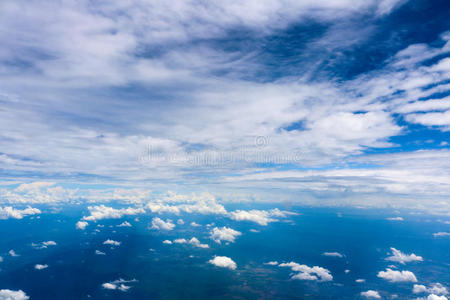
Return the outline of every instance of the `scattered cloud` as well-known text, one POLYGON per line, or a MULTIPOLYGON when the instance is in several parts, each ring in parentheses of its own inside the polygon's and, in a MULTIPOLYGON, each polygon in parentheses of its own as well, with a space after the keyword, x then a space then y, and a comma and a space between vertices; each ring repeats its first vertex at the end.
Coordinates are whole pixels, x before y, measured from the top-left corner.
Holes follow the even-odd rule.
POLYGON ((135 208, 129 207, 127 208, 117 209, 103 205, 98 206, 89 206, 88 209, 91 215, 83 217, 83 220, 88 221, 96 221, 104 219, 117 219, 121 218, 125 215, 134 215, 144 213, 146 211, 142 208, 135 208))
POLYGON ((446 295, 449 293, 446 287, 439 283, 435 283, 430 286, 431 287, 427 287, 424 285, 414 284, 413 289, 413 293, 417 294, 422 293, 426 293, 440 295, 446 295))
POLYGON ((76 229, 83 230, 87 229, 86 228, 89 224, 88 222, 82 221, 78 221, 76 224, 76 229))
POLYGON ((288 263, 282 263, 278 265, 281 267, 289 267, 294 272, 298 273, 293 275, 292 274, 291 279, 305 280, 318 281, 332 281, 333 277, 330 271, 324 268, 316 266, 310 267, 306 265, 302 265, 294 262, 290 262, 288 263))
POLYGON ((386 220, 393 221, 403 221, 405 220, 401 217, 388 217, 390 218, 386 218, 386 220))
POLYGON ((433 233, 433 236, 436 237, 445 237, 450 236, 450 232, 436 232, 438 233, 433 233))
POLYGON ((111 282, 103 283, 102 286, 104 289, 115 290, 119 290, 123 292, 126 292, 132 287, 124 284, 127 283, 132 283, 138 281, 134 279, 132 280, 130 280, 119 279, 111 282))
POLYGON ((16 291, 7 289, 1 289, 0 292, 0 300, 27 300, 31 297, 28 296, 21 290, 16 291))
POLYGON ((16 209, 10 206, 6 206, 4 207, 0 207, 0 219, 7 219, 11 218, 18 219, 22 219, 27 216, 31 215, 40 214, 41 212, 39 209, 28 206, 27 208, 20 210, 22 209, 16 209))
POLYGON ((98 255, 106 255, 106 253, 99 250, 95 250, 95 254, 98 255))
POLYGON ((278 265, 278 262, 276 261, 270 261, 263 264, 268 265, 274 266, 278 265))
POLYGON ((359 283, 363 283, 367 280, 363 279, 356 279, 355 282, 359 283))
POLYGON ((108 239, 102 243, 105 245, 120 246, 121 244, 121 242, 109 239, 108 239))
POLYGON ((48 265, 46 264, 36 264, 34 268, 37 270, 42 270, 48 268, 48 265))
POLYGON ((190 226, 195 227, 200 227, 201 225, 196 223, 196 221, 195 223, 194 221, 190 223, 190 226))
POLYGON ((407 254, 403 253, 399 250, 395 249, 396 248, 391 247, 392 254, 393 255, 386 258, 387 261, 400 262, 398 263, 404 264, 408 262, 419 261, 423 261, 423 259, 421 256, 417 256, 417 255, 413 253, 411 254, 407 254))
POLYGON ((371 290, 367 290, 369 291, 361 292, 361 296, 366 298, 381 299, 381 296, 380 296, 378 291, 371 290))
POLYGON ((417 282, 417 279, 413 272, 407 271, 401 271, 393 270, 387 267, 386 271, 382 271, 378 272, 378 277, 386 280, 392 282, 417 282))
POLYGON ((16 257, 20 256, 20 255, 16 253, 12 248, 11 250, 9 250, 8 254, 13 257, 16 257))
POLYGON ((203 248, 209 248, 209 245, 205 244, 201 244, 199 240, 195 237, 193 237, 189 240, 187 240, 183 238, 177 239, 174 240, 173 243, 182 244, 188 244, 192 245, 196 247, 203 248))
POLYGON ((170 219, 168 219, 165 221, 157 217, 155 217, 154 219, 153 217, 151 224, 152 224, 151 229, 164 230, 165 230, 169 231, 174 229, 175 227, 175 226, 170 219))
POLYGON ((216 227, 212 230, 210 231, 210 235, 211 239, 217 243, 221 244, 221 241, 234 242, 236 238, 237 237, 241 235, 242 235, 242 233, 231 228, 225 226, 221 228, 216 227))
POLYGON ((230 258, 225 256, 215 256, 214 258, 208 261, 209 263, 219 267, 226 268, 233 270, 235 270, 237 267, 236 263, 230 258))
POLYGON ((325 256, 334 257, 342 258, 344 257, 341 253, 337 252, 325 252, 321 255, 325 256))
POLYGON ((132 225, 127 221, 125 221, 120 224, 116 226, 118 227, 132 227, 132 225))
POLYGON ((165 240, 161 243, 166 244, 170 244, 168 245, 172 244, 172 241, 168 240, 165 240))

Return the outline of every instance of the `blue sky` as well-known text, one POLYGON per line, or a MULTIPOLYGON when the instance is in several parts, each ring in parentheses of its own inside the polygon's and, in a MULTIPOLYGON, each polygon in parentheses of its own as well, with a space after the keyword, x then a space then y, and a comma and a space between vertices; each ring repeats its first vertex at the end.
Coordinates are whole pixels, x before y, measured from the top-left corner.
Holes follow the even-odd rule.
POLYGON ((386 206, 426 209, 441 212, 449 212, 450 171, 450 4, 446 1, 405 1, 393 0, 371 1, 272 1, 206 1, 136 1, 111 3, 107 1, 1 1, 0 9, 0 196, 6 203, 26 202, 32 199, 77 199, 134 192, 145 195, 173 190, 183 192, 209 192, 224 200, 287 201, 319 205, 386 206), (19 188, 22 183, 38 182, 33 190, 19 188))

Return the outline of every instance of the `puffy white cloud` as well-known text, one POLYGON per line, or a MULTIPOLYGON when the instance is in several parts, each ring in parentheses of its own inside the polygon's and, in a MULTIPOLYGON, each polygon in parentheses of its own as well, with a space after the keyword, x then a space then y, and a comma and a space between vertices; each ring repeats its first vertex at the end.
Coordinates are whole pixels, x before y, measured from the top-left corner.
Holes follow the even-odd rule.
POLYGON ((332 257, 336 257, 341 258, 345 257, 340 253, 338 252, 325 252, 321 255, 332 257))
POLYGON ((214 258, 208 261, 209 263, 219 267, 226 268, 228 268, 232 270, 235 270, 237 267, 236 263, 230 258, 225 256, 215 256, 214 258))
POLYGON ((190 226, 195 227, 200 227, 201 225, 193 221, 193 222, 190 223, 190 226))
POLYGON ((378 291, 371 290, 367 290, 369 291, 361 292, 361 296, 363 297, 377 299, 381 299, 381 297, 378 292, 378 291))
POLYGON ((78 221, 75 226, 76 226, 77 229, 81 230, 85 230, 85 229, 89 224, 88 222, 82 221, 78 221))
POLYGON ((436 232, 438 233, 433 233, 433 236, 436 237, 443 237, 450 236, 450 232, 436 232))
POLYGON ((196 247, 203 248, 209 248, 209 245, 205 244, 201 244, 199 240, 195 237, 193 237, 189 240, 187 240, 183 238, 177 239, 174 240, 173 243, 182 244, 188 244, 192 245, 196 247))
POLYGON ((125 221, 120 224, 116 226, 118 227, 132 227, 132 225, 127 221, 125 221))
POLYGON ((11 250, 9 250, 8 254, 13 257, 16 257, 20 256, 20 255, 16 253, 12 248, 11 250))
POLYGON ((7 219, 12 218, 17 219, 21 219, 24 217, 31 215, 40 214, 41 212, 39 209, 28 206, 27 208, 20 210, 22 209, 16 209, 10 206, 6 206, 4 207, 0 207, 0 219, 7 219))
POLYGON ((237 237, 241 235, 242 233, 231 228, 225 226, 221 228, 216 227, 212 230, 210 231, 210 235, 211 239, 220 244, 222 242, 220 241, 234 242, 236 238, 237 237))
POLYGON ((417 300, 448 300, 448 298, 446 296, 442 295, 441 296, 433 294, 431 294, 426 297, 427 298, 423 297, 417 298, 417 300))
POLYGON ((229 213, 231 219, 238 221, 251 221, 264 226, 268 225, 268 223, 276 221, 276 219, 270 218, 270 216, 268 212, 263 210, 253 210, 247 211, 241 210, 237 210, 229 213))
POLYGON ((163 230, 167 230, 168 231, 173 230, 174 227, 175 229, 175 224, 172 223, 172 221, 168 219, 165 221, 157 217, 155 217, 154 219, 153 217, 151 224, 152 224, 151 229, 163 230))
POLYGON ((165 240, 161 243, 166 244, 170 244, 168 245, 172 244, 172 241, 168 240, 165 240))
POLYGON ((98 206, 89 206, 88 209, 91 215, 83 217, 83 220, 88 221, 95 221, 105 219, 117 219, 121 218, 125 215, 134 215, 144 213, 146 211, 142 208, 135 208, 129 207, 127 208, 117 209, 103 205, 98 206))
POLYGON ((324 281, 332 281, 333 277, 330 271, 324 268, 316 266, 310 267, 306 265, 302 265, 294 262, 287 263, 282 263, 278 265, 281 267, 289 267, 294 272, 299 272, 291 277, 293 279, 305 280, 324 281))
POLYGON ((382 271, 378 272, 378 277, 386 280, 392 282, 417 282, 417 279, 413 272, 407 271, 401 271, 393 270, 387 267, 386 271, 382 271))
POLYGON ((48 265, 46 264, 36 264, 34 268, 37 270, 42 270, 48 268, 48 265))
POLYGON ((435 283, 430 286, 431 287, 427 287, 424 285, 414 284, 413 289, 413 293, 417 293, 415 294, 422 293, 427 293, 439 295, 447 295, 448 293, 448 291, 446 287, 439 283, 435 283))
POLYGON ((423 259, 421 256, 417 256, 417 255, 413 253, 411 254, 407 254, 403 253, 399 250, 396 249, 392 247, 391 246, 392 256, 387 257, 386 260, 389 261, 400 262, 398 263, 404 264, 408 262, 417 261, 423 261, 423 259))
POLYGON ((1 289, 0 292, 0 300, 26 300, 30 298, 29 296, 28 296, 21 290, 16 291, 7 289, 1 289))
POLYGON ((107 239, 107 240, 103 242, 103 244, 108 245, 116 246, 120 246, 121 244, 121 242, 109 239, 107 239))

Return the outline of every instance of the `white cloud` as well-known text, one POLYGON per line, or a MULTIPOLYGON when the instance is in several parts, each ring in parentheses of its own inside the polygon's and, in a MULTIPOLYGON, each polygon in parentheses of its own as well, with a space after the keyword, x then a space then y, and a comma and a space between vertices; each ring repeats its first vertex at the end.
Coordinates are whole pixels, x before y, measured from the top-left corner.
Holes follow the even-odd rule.
POLYGON ((414 284, 413 289, 413 293, 417 294, 420 293, 427 293, 439 295, 446 295, 449 293, 446 287, 439 283, 435 283, 430 286, 431 287, 427 287, 424 285, 414 284))
POLYGON ((241 210, 237 210, 229 213, 231 219, 238 221, 251 221, 263 226, 269 225, 268 224, 268 223, 276 221, 276 219, 270 218, 270 214, 266 211, 262 210, 253 210, 247 211, 241 210))
POLYGON ((98 255, 106 255, 106 253, 99 250, 95 250, 95 254, 98 255))
POLYGON ((132 225, 127 221, 125 221, 120 224, 116 226, 118 227, 132 227, 132 225))
POLYGON ((367 290, 369 291, 361 292, 361 296, 363 297, 377 299, 381 299, 381 297, 377 291, 371 290, 367 290))
POLYGON ((121 242, 109 239, 107 239, 107 240, 103 242, 103 244, 108 245, 116 246, 120 246, 121 244, 121 242))
POLYGON ((0 300, 26 300, 30 298, 29 296, 28 296, 21 290, 16 291, 7 289, 1 289, 0 292, 0 300))
POLYGON ((42 270, 48 268, 48 265, 46 264, 36 264, 35 267, 36 270, 42 270))
POLYGON ((225 226, 221 228, 216 227, 212 230, 210 231, 210 235, 211 239, 217 243, 221 244, 221 241, 234 242, 236 238, 237 237, 241 235, 242 233, 231 228, 225 226))
POLYGON ((345 257, 340 253, 338 252, 325 252, 321 255, 332 257, 336 257, 341 258, 345 257))
POLYGON ((78 221, 76 224, 76 228, 80 230, 85 230, 85 228, 89 225, 88 222, 82 221, 78 221))
POLYGON ((173 243, 182 244, 188 244, 192 245, 196 247, 203 248, 209 248, 209 245, 205 244, 201 244, 199 240, 195 237, 193 237, 189 240, 187 240, 183 238, 179 239, 175 239, 173 242, 173 243))
POLYGON ((31 215, 40 214, 41 212, 39 209, 28 206, 27 208, 20 210, 22 209, 16 209, 10 206, 6 206, 4 207, 0 207, 0 219, 7 219, 12 218, 17 219, 21 219, 24 217, 31 215))
POLYGON ((52 240, 48 241, 45 241, 41 243, 36 244, 34 243, 30 244, 33 245, 31 246, 37 249, 44 249, 49 247, 50 246, 55 246, 58 244, 54 241, 50 241, 52 240))
POLYGON ((417 300, 448 300, 448 298, 447 297, 442 295, 442 296, 437 295, 433 294, 431 294, 426 297, 427 298, 421 297, 422 298, 417 298, 417 300))
POLYGON ((405 220, 401 217, 388 217, 390 218, 386 218, 386 220, 393 221, 401 221, 405 220))
POLYGON ((152 224, 151 229, 163 230, 167 230, 168 231, 173 230, 174 227, 175 229, 175 224, 173 224, 171 220, 168 219, 165 221, 157 217, 156 217, 152 219, 152 224))
POLYGON ((12 248, 11 250, 9 250, 8 254, 13 257, 16 257, 20 256, 20 255, 16 253, 12 248))
POLYGON ((278 265, 281 267, 289 267, 294 272, 299 272, 291 277, 293 279, 305 280, 320 281, 332 281, 333 277, 330 272, 330 271, 324 268, 316 266, 310 267, 306 265, 302 265, 294 262, 290 262, 288 263, 282 263, 278 265))
POLYGON ((209 263, 219 267, 226 268, 228 268, 232 270, 235 270, 237 267, 236 263, 230 258, 225 256, 215 256, 214 258, 208 261, 209 263))
POLYGON ((115 290, 119 290, 123 292, 129 291, 128 290, 132 287, 124 284, 127 283, 132 283, 138 281, 134 279, 132 280, 117 279, 119 280, 117 280, 111 282, 103 283, 102 286, 104 289, 115 290))
POLYGON ((274 266, 278 265, 278 262, 276 261, 270 261, 263 264, 268 265, 274 266))
POLYGON ((166 244, 172 244, 172 241, 168 240, 165 240, 161 243, 166 244))
POLYGON ((195 227, 200 227, 201 225, 196 223, 196 221, 195 223, 194 221, 190 223, 190 226, 195 227))
POLYGON ((433 236, 436 237, 443 237, 450 236, 450 232, 436 232, 438 233, 433 233, 433 236))
POLYGON ((382 271, 378 272, 378 277, 386 280, 392 282, 417 282, 417 279, 413 272, 407 271, 401 271, 393 270, 387 267, 386 271, 382 271))
POLYGON ((83 217, 83 220, 88 221, 95 221, 105 219, 117 219, 121 218, 125 215, 134 215, 144 213, 146 211, 142 208, 135 208, 129 207, 127 208, 117 209, 103 205, 98 206, 89 206, 88 209, 91 215, 83 217))
POLYGON ((182 219, 178 219, 177 222, 178 225, 184 225, 184 221, 182 219))
POLYGON ((423 259, 421 256, 417 256, 417 255, 413 253, 411 254, 407 254, 403 253, 399 250, 395 249, 396 248, 391 247, 392 254, 393 255, 386 258, 387 261, 400 262, 398 263, 404 264, 408 262, 419 261, 423 261, 423 259))
POLYGON ((365 281, 365 279, 356 279, 355 282, 360 283, 364 283, 365 281))

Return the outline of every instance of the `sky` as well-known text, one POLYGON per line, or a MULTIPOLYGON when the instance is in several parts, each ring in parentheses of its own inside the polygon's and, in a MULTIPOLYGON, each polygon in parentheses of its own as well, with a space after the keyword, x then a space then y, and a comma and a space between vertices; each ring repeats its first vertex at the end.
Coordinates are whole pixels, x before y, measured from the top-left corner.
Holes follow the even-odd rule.
POLYGON ((307 205, 411 208, 449 214, 450 178, 450 5, 448 1, 367 0, 292 1, 288 0, 246 1, 87 1, 53 0, 35 1, 7 0, 0 3, 0 198, 6 204, 104 199, 141 199, 174 193, 202 195, 206 193, 222 201, 303 203, 307 205))

